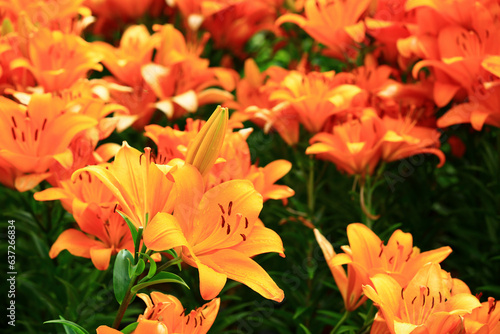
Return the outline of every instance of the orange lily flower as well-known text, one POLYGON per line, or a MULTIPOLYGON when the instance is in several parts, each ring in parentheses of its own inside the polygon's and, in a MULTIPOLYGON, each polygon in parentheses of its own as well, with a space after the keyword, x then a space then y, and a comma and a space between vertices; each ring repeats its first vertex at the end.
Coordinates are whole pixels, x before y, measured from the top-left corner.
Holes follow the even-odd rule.
POLYGON ((281 238, 273 231, 257 223, 259 213, 262 207, 262 196, 257 193, 249 181, 241 180, 234 180, 222 183, 205 192, 203 178, 197 169, 187 163, 172 174, 175 180, 177 197, 173 215, 161 214, 161 219, 151 221, 144 233, 144 241, 147 247, 154 250, 161 250, 176 248, 183 260, 190 265, 198 268, 200 279, 200 291, 203 298, 207 300, 215 298, 223 288, 228 278, 241 282, 268 299, 283 301, 284 293, 261 266, 251 259, 255 255, 274 251, 284 256, 281 238))
POLYGON ((127 249, 133 252, 134 246, 131 233, 127 225, 121 216, 116 213, 107 214, 100 209, 97 205, 92 204, 83 211, 82 216, 74 216, 81 230, 73 229, 68 229, 61 234, 51 248, 49 254, 50 258, 55 258, 63 250, 68 250, 72 255, 83 257, 90 258, 97 269, 104 270, 108 268, 111 255, 117 254, 122 249, 127 249))
POLYGON ((416 126, 414 121, 408 117, 401 119, 396 119, 386 116, 381 119, 385 127, 386 131, 382 139, 383 143, 381 147, 382 153, 382 159, 387 162, 399 160, 415 155, 423 153, 428 153, 436 155, 441 160, 437 167, 442 167, 445 161, 444 153, 437 148, 440 146, 440 134, 437 129, 420 126, 416 126))
POLYGON ((273 91, 270 96, 270 100, 275 100, 279 102, 287 101, 291 107, 298 115, 300 121, 310 133, 316 133, 321 131, 327 119, 332 115, 340 112, 349 107, 353 98, 362 91, 358 86, 350 85, 339 85, 335 78, 335 74, 333 71, 325 72, 312 72, 305 74, 295 71, 291 71, 283 80, 279 88, 273 91))
POLYGON ((164 26, 155 26, 162 41, 155 58, 155 63, 144 65, 142 69, 143 78, 160 100, 154 106, 161 111, 170 119, 178 118, 187 112, 195 112, 199 105, 223 102, 233 98, 229 91, 234 90, 236 74, 233 70, 213 67, 209 67, 209 61, 199 57, 207 38, 198 45, 193 45, 186 42, 183 35, 171 25, 164 26), (224 89, 210 88, 214 86, 218 86, 224 89))
MULTIPOLYGON (((68 112, 65 104, 61 99, 55 98, 48 94, 33 94, 27 107, 0 96, 0 157, 9 163, 21 173, 30 174, 28 178, 35 178, 38 182, 28 182, 24 179, 21 183, 34 186, 50 175, 47 171, 56 161, 66 168, 72 164, 72 154, 68 147, 75 136, 79 133, 96 125, 97 121, 87 116, 68 112)), ((29 190, 25 188, 18 190, 29 190)))
POLYGON ((39 84, 43 87, 46 92, 59 91, 68 88, 76 82, 79 78, 84 78, 89 70, 93 70, 102 71, 102 65, 98 63, 102 60, 102 55, 94 50, 89 43, 85 42, 81 37, 71 34, 66 34, 60 31, 52 31, 42 28, 33 35, 29 40, 29 60, 25 59, 17 59, 11 63, 11 68, 25 68, 31 71, 39 84))
MULTIPOLYGON (((216 298, 186 315, 186 310, 181 303, 176 297, 158 292, 151 292, 151 299, 148 295, 140 293, 136 295, 146 303, 146 309, 143 315, 140 315, 138 319, 138 325, 133 334, 164 334, 171 333, 194 334, 206 334, 212 325, 217 315, 220 305, 220 299, 216 298)), ((106 326, 100 326, 97 330, 97 334, 119 334, 121 332, 106 326)))
POLYGON ((364 0, 355 2, 328 0, 308 0, 304 5, 305 17, 297 14, 286 14, 280 17, 276 20, 276 24, 280 25, 286 22, 295 23, 303 29, 318 42, 325 45, 327 49, 324 53, 333 57, 342 59, 346 58, 346 52, 352 51, 354 47, 353 42, 361 43, 365 37, 365 26, 363 21, 359 20, 370 4, 371 0, 364 0))
POLYGON ((336 254, 330 242, 316 229, 313 230, 317 241, 321 249, 341 294, 347 311, 353 311, 363 304, 367 299, 367 297, 363 295, 362 286, 363 283, 368 281, 369 279, 363 271, 359 271, 351 264, 347 264, 347 275, 344 268, 340 265, 332 265, 332 260, 336 254))
POLYGON ((141 227, 145 228, 159 212, 171 212, 173 199, 169 196, 173 186, 173 182, 169 176, 168 172, 169 168, 165 166, 156 165, 151 156, 151 148, 145 148, 145 153, 142 153, 128 145, 126 141, 123 144, 112 164, 104 166, 104 165, 89 166, 78 170, 72 175, 72 181, 76 181, 80 176, 86 177, 87 173, 96 177, 104 184, 117 199, 120 209, 132 222, 137 228, 141 227))
MULTIPOLYGON (((144 25, 134 25, 126 29, 121 38, 119 47, 116 48, 107 43, 101 42, 94 42, 97 51, 101 52, 104 56, 103 63, 115 77, 106 77, 105 79, 115 85, 128 86, 120 89, 111 89, 111 94, 114 100, 126 107, 129 111, 120 113, 124 118, 128 117, 134 123, 137 128, 141 128, 149 122, 154 112, 154 107, 151 105, 157 100, 155 95, 142 76, 141 67, 151 62, 154 48, 159 44, 158 34, 151 36, 144 25)), ((119 131, 125 130, 126 125, 121 125, 119 131)))
POLYGON ((408 333, 451 334, 459 330, 462 325, 462 316, 480 306, 479 300, 470 294, 464 293, 451 295, 446 281, 443 277, 441 267, 436 263, 429 263, 420 268, 407 286, 403 286, 390 276, 386 274, 377 274, 371 278, 373 286, 365 285, 363 289, 366 296, 372 300, 379 308, 385 320, 391 334, 408 333))
POLYGON ((334 163, 338 169, 352 175, 357 174, 363 176, 367 173, 371 175, 378 163, 381 155, 380 146, 383 133, 383 125, 373 109, 365 109, 361 118, 354 120, 349 120, 342 124, 334 126, 331 133, 323 132, 316 134, 310 141, 311 145, 306 150, 306 154, 317 154, 320 159, 328 160, 334 163))
POLYGON ((25 56, 25 50, 26 46, 24 41, 25 39, 15 32, 10 32, 0 37, 0 93, 3 93, 8 87, 18 91, 25 91, 27 87, 31 87, 35 86, 35 79, 31 73, 31 72, 24 68, 11 68, 11 63, 18 59, 24 60, 25 56))
POLYGON ((489 297, 487 302, 483 302, 480 307, 473 310, 471 314, 466 314, 464 317, 464 326, 466 334, 492 334, 500 332, 500 307, 496 308, 497 301, 493 297, 489 297))
MULTIPOLYGON (((442 247, 438 249, 421 253, 417 247, 413 247, 412 234, 397 230, 393 233, 386 246, 375 233, 363 224, 354 223, 347 226, 347 234, 350 246, 343 246, 344 253, 335 255, 331 261, 331 265, 335 266, 347 264, 351 264, 368 277, 372 277, 376 274, 381 273, 387 274, 397 281, 403 288, 410 281, 421 267, 427 262, 439 263, 445 259, 452 251, 450 247, 442 247)), ((362 284, 371 284, 368 280, 362 284)))
POLYGON ((490 88, 483 90, 482 95, 478 97, 471 96, 471 101, 459 104, 453 107, 440 118, 438 119, 437 124, 440 127, 447 127, 455 124, 470 123, 475 130, 480 131, 486 123, 500 128, 500 86, 494 86, 490 88))
POLYGON ((269 199, 282 200, 286 206, 286 199, 295 195, 295 191, 286 185, 278 185, 274 183, 286 175, 292 169, 292 165, 288 160, 280 159, 272 162, 263 167, 257 167, 256 165, 252 165, 249 173, 245 178, 249 180, 253 183, 255 188, 263 197, 264 202, 269 199))

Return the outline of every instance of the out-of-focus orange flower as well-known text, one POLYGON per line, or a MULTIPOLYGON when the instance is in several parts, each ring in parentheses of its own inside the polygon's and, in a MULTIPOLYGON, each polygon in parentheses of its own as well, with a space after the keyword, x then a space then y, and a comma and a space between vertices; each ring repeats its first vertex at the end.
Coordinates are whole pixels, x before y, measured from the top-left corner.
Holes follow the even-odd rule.
MULTIPOLYGON (((452 251, 450 247, 442 247, 438 249, 421 253, 417 247, 413 247, 412 234, 397 230, 393 233, 386 246, 376 234, 363 224, 354 223, 347 226, 347 234, 350 246, 341 246, 345 253, 336 254, 331 261, 331 265, 336 266, 347 264, 352 264, 359 271, 365 274, 365 277, 373 277, 375 274, 382 273, 386 274, 397 281, 403 288, 410 281, 421 267, 428 262, 439 263, 445 259, 452 251)), ((370 284, 370 282, 363 282, 363 284, 370 284)))
MULTIPOLYGON (((39 182, 49 176, 48 170, 57 160, 62 166, 69 167, 72 163, 73 156, 69 147, 70 143, 80 132, 97 125, 97 121, 93 118, 68 111, 66 105, 63 100, 48 94, 33 94, 27 107, 0 96, 0 157, 9 163, 21 173, 28 174, 28 178, 34 178, 39 182)), ((32 187, 36 186, 36 182, 28 182, 32 187)), ((22 191, 31 189, 23 187, 22 191)), ((26 184, 26 179, 22 182, 26 184)))
POLYGON ((108 268, 111 255, 117 254, 122 249, 127 249, 133 252, 134 246, 131 233, 127 225, 121 216, 117 213, 106 214, 96 204, 92 204, 83 211, 82 216, 74 216, 81 230, 73 229, 68 229, 61 234, 51 248, 49 254, 50 258, 55 258, 63 250, 68 250, 72 255, 83 257, 90 258, 97 269, 104 270, 108 268))
POLYGON ((317 133, 322 129, 327 119, 332 115, 343 111, 350 106, 352 99, 361 92, 360 87, 353 85, 339 85, 335 79, 335 74, 333 71, 327 72, 312 72, 305 74, 295 71, 291 71, 283 80, 280 86, 273 91, 270 96, 270 100, 275 100, 278 102, 288 102, 292 110, 296 112, 300 121, 310 133, 317 133))
POLYGON ((125 214, 137 228, 141 227, 145 228, 155 217, 160 212, 171 212, 173 204, 173 198, 169 196, 174 183, 168 175, 168 168, 155 164, 150 152, 150 148, 146 148, 144 154, 124 143, 118 152, 115 159, 111 165, 102 165, 90 166, 77 170, 72 177, 72 181, 76 181, 80 176, 85 177, 87 173, 96 177, 107 187, 116 198, 119 204, 119 210, 125 214))
POLYGON ((84 0, 61 1, 59 0, 0 0, 0 8, 4 13, 3 18, 7 18, 16 26, 16 30, 22 29, 23 23, 17 22, 20 20, 29 20, 30 23, 38 27, 46 27, 52 30, 59 30, 68 32, 73 30, 76 18, 80 15, 83 17, 90 17, 91 11, 83 5, 84 0))
MULTIPOLYGON (((139 315, 138 325, 133 334, 164 334, 171 333, 194 334, 206 334, 212 325, 217 315, 220 305, 220 299, 216 298, 186 315, 186 310, 181 303, 176 297, 158 292, 152 292, 150 297, 143 293, 136 295, 146 302, 146 309, 143 315, 139 315)), ((122 332, 106 326, 100 326, 97 330, 97 334, 118 334, 122 332)))
POLYGON ((363 295, 362 284, 368 281, 368 278, 364 272, 357 270, 352 264, 348 264, 347 267, 348 272, 346 273, 344 268, 340 265, 332 265, 332 260, 336 254, 330 242, 316 229, 313 230, 317 241, 321 249, 341 294, 347 311, 353 311, 363 304, 367 299, 367 297, 363 295))
MULTIPOLYGON (((141 128, 149 122, 154 112, 154 108, 153 104, 157 99, 152 89, 147 84, 142 76, 141 68, 152 61, 153 50, 159 43, 158 35, 151 36, 144 25, 134 25, 126 29, 121 38, 119 47, 116 48, 107 43, 101 42, 94 42, 97 51, 101 52, 104 57, 102 61, 113 75, 113 77, 106 77, 106 80, 114 84, 127 86, 122 88, 110 89, 110 92, 113 99, 127 108, 129 112, 121 112, 120 115, 124 118, 129 118, 129 123, 134 121, 137 128, 141 128)), ((118 126, 119 131, 123 131, 128 124, 118 126)))
POLYGON ((438 263, 427 263, 420 268, 406 286, 402 286, 398 281, 386 274, 377 274, 371 278, 373 286, 365 285, 363 288, 365 295, 377 305, 385 320, 390 333, 421 333, 438 334, 459 332, 462 325, 462 317, 481 305, 477 298, 467 293, 463 293, 451 295, 446 278, 443 279, 442 271, 438 263))
POLYGON ((492 334, 500 332, 500 307, 496 308, 497 301, 493 297, 489 297, 487 302, 483 302, 480 307, 473 310, 471 314, 466 314, 464 317, 464 326, 466 334, 492 334))
POLYGON ((35 79, 30 71, 25 68, 12 68, 11 63, 18 59, 24 59, 26 50, 27 47, 23 37, 20 37, 18 33, 14 32, 10 32, 10 33, 0 36, 0 93, 3 93, 8 87, 17 91, 25 91, 27 87, 31 87, 35 86, 35 79))
POLYGON ((453 135, 449 137, 447 141, 451 148, 451 154, 458 158, 462 158, 465 153, 466 149, 466 147, 464 143, 458 136, 453 135))
POLYGON ((381 143, 380 139, 384 132, 382 122, 373 109, 367 109, 359 119, 349 120, 339 125, 334 126, 331 133, 323 132, 316 134, 310 141, 311 145, 306 150, 306 154, 317 154, 319 159, 329 160, 335 164, 339 170, 343 171, 349 174, 357 174, 363 176, 367 174, 371 175, 375 169, 380 159, 381 154, 380 147, 381 143))
POLYGON ((442 117, 438 119, 437 124, 440 127, 446 127, 457 124, 470 123, 475 130, 480 131, 486 123, 500 128, 500 86, 495 86, 483 90, 480 96, 477 97, 473 96, 470 97, 470 102, 466 102, 456 105, 446 112, 442 117))
POLYGON ((177 197, 173 215, 161 214, 162 218, 150 222, 144 234, 144 242, 149 249, 158 250, 176 248, 184 261, 190 265, 198 268, 200 277, 200 291, 203 298, 207 300, 217 297, 229 277, 246 285, 266 298, 280 302, 284 297, 283 292, 261 266, 251 259, 254 255, 270 252, 276 252, 283 255, 283 246, 280 237, 273 231, 257 223, 259 213, 262 207, 262 196, 256 192, 252 184, 245 180, 234 180, 222 183, 205 192, 203 178, 197 169, 188 163, 173 172, 177 197))
POLYGON ((440 134, 437 129, 414 125, 417 123, 409 117, 396 119, 387 116, 383 116, 382 121, 386 131, 382 139, 383 143, 381 146, 382 154, 382 160, 389 162, 403 159, 415 155, 424 153, 436 155, 440 160, 438 167, 441 167, 445 161, 444 153, 438 149, 440 145, 440 134))
POLYGON ((354 42, 361 43, 365 37, 365 25, 363 21, 360 21, 362 15, 366 10, 370 4, 371 0, 365 0, 353 2, 349 1, 321 0, 309 0, 304 3, 305 16, 290 13, 282 16, 276 20, 276 24, 280 25, 286 22, 295 23, 303 29, 318 42, 326 46, 325 54, 333 57, 342 59, 347 58, 348 53, 357 53, 354 49, 354 42))
POLYGON ((11 69, 20 68, 25 68, 31 71, 36 79, 38 84, 43 87, 45 92, 50 92, 62 90, 69 87, 75 83, 78 79, 85 78, 88 71, 93 70, 101 71, 103 66, 99 63, 102 59, 102 55, 94 50, 91 45, 78 36, 57 31, 53 31, 43 28, 37 31, 29 40, 29 59, 16 59, 11 64, 11 69))
POLYGON ((201 105, 209 103, 220 103, 233 98, 229 92, 235 88, 236 74, 233 70, 215 67, 209 67, 209 61, 200 57, 206 39, 197 45, 192 43, 186 43, 183 35, 171 25, 155 26, 162 41, 155 56, 155 63, 144 65, 142 69, 142 76, 160 100, 153 105, 161 111, 170 119, 175 119, 183 115, 187 112, 194 112, 201 105), (214 88, 214 86, 222 87, 222 89, 214 88))

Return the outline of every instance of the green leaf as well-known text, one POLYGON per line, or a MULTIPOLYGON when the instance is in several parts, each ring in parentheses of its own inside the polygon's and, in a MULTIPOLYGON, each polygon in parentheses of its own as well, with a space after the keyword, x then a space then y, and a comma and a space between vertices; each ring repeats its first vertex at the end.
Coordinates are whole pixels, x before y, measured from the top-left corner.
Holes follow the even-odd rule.
POLYGON ((117 210, 116 212, 118 212, 125 221, 127 224, 131 232, 133 240, 134 240, 134 245, 136 242, 138 232, 135 226, 131 221, 128 216, 121 212, 117 210))
POLYGON ((84 328, 77 324, 73 322, 63 319, 62 316, 60 320, 55 320, 45 321, 44 324, 48 324, 53 323, 62 324, 64 327, 67 334, 73 334, 71 333, 82 334, 89 334, 84 328))
POLYGON ((123 329, 120 331, 125 334, 129 334, 133 332, 136 328, 138 326, 138 322, 135 322, 127 326, 123 329))
POLYGON ((139 262, 135 265, 133 265, 131 264, 128 269, 129 269, 129 274, 130 278, 136 277, 140 275, 144 272, 145 267, 145 263, 143 259, 141 258, 137 261, 139 262))
POLYGON ((142 283, 135 286, 131 289, 131 293, 135 294, 142 289, 152 285, 163 283, 175 283, 180 284, 188 288, 189 290, 189 287, 182 278, 172 273, 166 272, 161 272, 152 277, 152 279, 147 282, 142 283))
POLYGON ((312 334, 301 322, 300 327, 306 334, 312 334))
MULTIPOLYGON (((168 250, 162 251, 167 253, 170 254, 173 258, 177 258, 179 257, 177 253, 174 249, 170 249, 168 250)), ((181 263, 179 263, 177 264, 179 271, 182 271, 181 263)))
POLYGON ((131 263, 133 263, 134 259, 133 255, 126 249, 122 249, 117 255, 115 261, 113 273, 113 285, 115 296, 119 304, 121 304, 124 298, 131 280, 131 278, 129 275, 129 268, 131 263))
POLYGON ((145 253, 140 253, 143 255, 147 257, 150 265, 148 273, 144 278, 142 278, 140 282, 146 281, 153 277, 156 273, 157 268, 156 263, 149 255, 145 253))

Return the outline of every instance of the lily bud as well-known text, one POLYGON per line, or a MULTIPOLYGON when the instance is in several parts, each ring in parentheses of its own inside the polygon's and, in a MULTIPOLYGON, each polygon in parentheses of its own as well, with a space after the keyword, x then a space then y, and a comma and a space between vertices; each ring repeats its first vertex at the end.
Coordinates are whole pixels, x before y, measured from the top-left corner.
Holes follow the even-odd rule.
POLYGON ((185 161, 198 169, 202 175, 205 175, 212 167, 216 161, 227 131, 228 117, 228 109, 218 106, 212 115, 189 145, 187 151, 185 161))

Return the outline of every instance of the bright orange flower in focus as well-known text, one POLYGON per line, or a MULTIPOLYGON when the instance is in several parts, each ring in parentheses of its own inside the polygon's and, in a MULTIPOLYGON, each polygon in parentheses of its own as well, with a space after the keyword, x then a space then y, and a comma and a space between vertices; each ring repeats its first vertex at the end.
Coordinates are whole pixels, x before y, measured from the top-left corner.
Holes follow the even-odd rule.
MULTIPOLYGON (((133 334, 164 334, 171 333, 194 334, 206 334, 212 325, 217 315, 220 305, 220 299, 216 298, 201 307, 186 314, 186 309, 176 297, 158 292, 151 292, 151 299, 148 295, 140 293, 136 295, 145 302, 147 307, 143 314, 138 317, 138 325, 133 334)), ((119 334, 121 332, 106 326, 100 326, 97 330, 97 334, 119 334)))
MULTIPOLYGON (((331 261, 331 266, 337 266, 347 264, 351 264, 366 277, 372 277, 376 274, 381 273, 387 274, 398 282, 403 288, 410 281, 421 267, 428 262, 439 263, 445 259, 451 252, 451 248, 447 246, 434 250, 421 253, 417 247, 413 247, 412 234, 397 230, 393 233, 386 245, 380 239, 376 234, 365 225, 358 223, 352 223, 347 228, 347 234, 350 246, 342 246, 343 253, 335 255, 331 261)), ((369 280, 362 283, 365 284, 370 284, 369 280)))
POLYGON ((362 286, 363 283, 369 280, 365 273, 362 272, 355 269, 352 264, 347 264, 347 275, 344 268, 340 265, 332 265, 332 260, 336 254, 330 242, 316 229, 313 230, 317 241, 321 249, 341 294, 347 311, 353 311, 363 304, 367 299, 367 297, 363 295, 362 286))
POLYGON ((487 302, 483 302, 480 307, 473 310, 471 314, 466 314, 464 317, 464 325, 466 334, 494 334, 500 332, 500 307, 496 308, 497 301, 494 297, 489 297, 487 302))
POLYGON ((363 21, 359 21, 371 2, 371 0, 353 1, 319 0, 309 0, 304 4, 305 16, 295 14, 286 14, 280 17, 276 20, 276 24, 280 25, 286 22, 295 23, 303 29, 318 42, 326 46, 325 54, 333 57, 343 59, 350 58, 346 55, 355 53, 354 48, 354 42, 361 43, 365 37, 365 26, 363 21))
POLYGON ((49 176, 48 169, 57 161, 63 166, 68 167, 72 164, 73 156, 69 147, 70 143, 80 132, 96 125, 97 121, 93 118, 68 111, 65 102, 48 94, 33 94, 27 107, 4 97, 0 97, 0 157, 9 163, 21 173, 30 175, 18 176, 22 179, 16 179, 16 188, 21 191, 30 189, 49 176), (28 182, 27 178, 34 178, 38 182, 28 182), (21 186, 21 184, 29 185, 29 187, 21 186))
POLYGON ((462 325, 462 317, 481 305, 479 301, 469 293, 462 293, 451 295, 446 278, 444 280, 439 263, 428 263, 423 265, 409 282, 407 286, 403 286, 388 274, 377 274, 371 278, 373 286, 365 285, 363 288, 365 295, 377 305, 386 322, 389 332, 393 334, 406 333, 451 334, 459 332, 462 325))
POLYGON ((40 29, 29 39, 29 59, 18 59, 11 64, 11 68, 25 68, 31 71, 39 84, 43 87, 45 92, 50 92, 62 90, 69 87, 75 83, 78 79, 85 78, 90 70, 102 71, 102 66, 99 62, 103 59, 102 55, 94 50, 91 45, 78 36, 71 34, 67 34, 60 31, 51 31, 47 29, 40 29))
POLYGON ((91 204, 83 212, 81 216, 75 216, 75 219, 81 231, 76 229, 68 229, 61 234, 51 248, 49 254, 50 258, 55 258, 63 250, 68 250, 72 255, 83 257, 90 258, 97 269, 105 271, 108 267, 111 256, 116 254, 122 249, 127 249, 132 252, 134 251, 134 245, 129 228, 121 216, 117 213, 107 213, 103 211, 95 204, 91 204))
POLYGON ((111 192, 116 198, 119 204, 119 210, 125 214, 137 228, 141 227, 145 228, 159 212, 171 212, 174 198, 169 196, 173 186, 173 182, 168 173, 169 168, 166 166, 157 165, 151 155, 150 148, 146 148, 144 154, 128 145, 127 142, 123 142, 122 148, 118 152, 114 161, 109 165, 100 165, 90 166, 77 170, 72 177, 72 181, 76 181, 80 176, 87 177, 87 173, 98 178, 111 192))
POLYGON ((256 192, 251 183, 245 180, 234 180, 222 183, 204 193, 203 177, 195 167, 186 164, 172 174, 175 180, 177 197, 173 215, 161 214, 162 218, 150 222, 144 233, 144 242, 149 249, 158 250, 176 248, 183 260, 190 265, 198 268, 200 279, 200 293, 205 300, 214 299, 220 292, 229 278, 243 283, 266 298, 281 302, 284 297, 283 291, 278 287, 264 269, 250 258, 261 253, 276 252, 284 256, 282 241, 275 232, 257 223, 258 216, 262 208, 262 196, 256 192))

